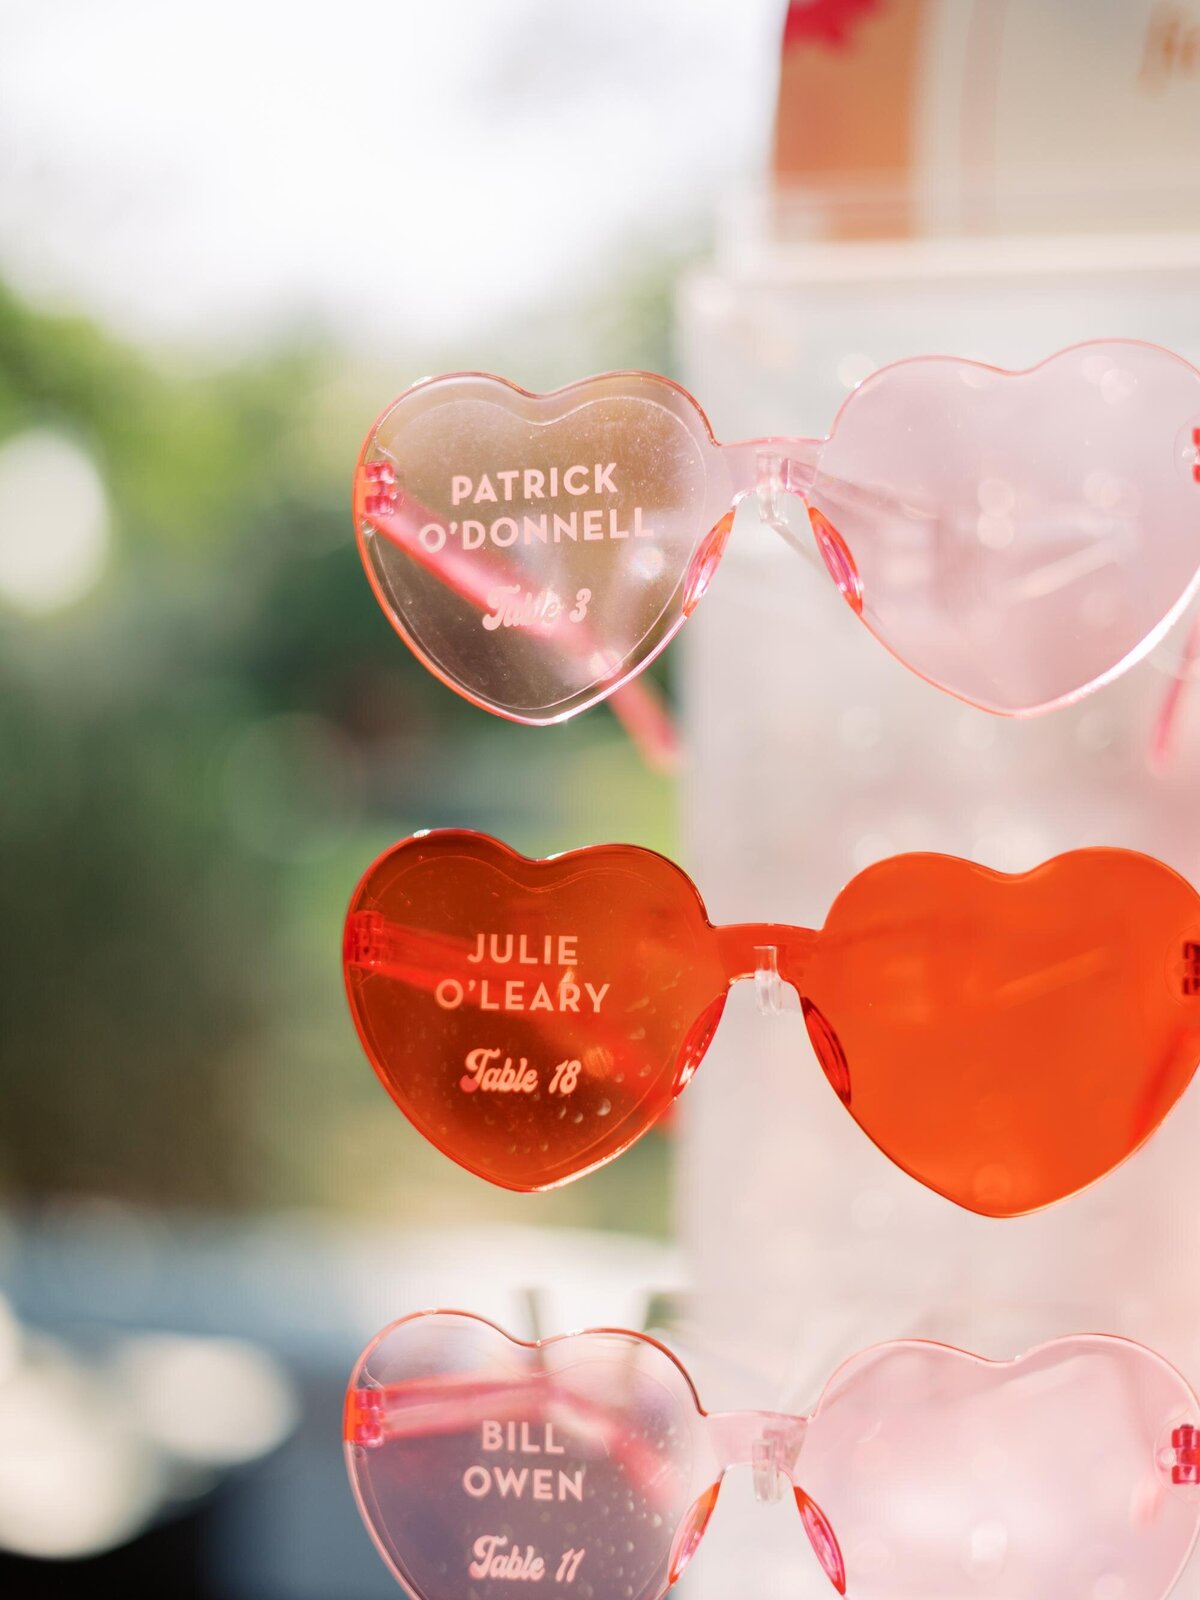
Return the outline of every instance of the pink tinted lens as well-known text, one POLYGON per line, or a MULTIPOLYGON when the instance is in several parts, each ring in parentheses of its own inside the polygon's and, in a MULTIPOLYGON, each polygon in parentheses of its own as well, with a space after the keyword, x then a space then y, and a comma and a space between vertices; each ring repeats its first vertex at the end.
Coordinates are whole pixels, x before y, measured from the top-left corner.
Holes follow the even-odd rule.
POLYGON ((652 1600, 669 1588, 679 1534, 689 1537, 689 1510, 716 1476, 692 1391, 679 1368, 656 1344, 625 1333, 590 1333, 533 1346, 517 1343, 490 1324, 454 1313, 408 1318, 381 1335, 360 1360, 347 1398, 346 1459, 361 1512, 388 1567, 422 1600, 510 1600, 514 1592, 578 1597, 582 1600, 652 1600))
POLYGON ((1012 1363, 994 1364, 941 1346, 912 1343, 885 1345, 855 1358, 838 1372, 823 1394, 794 1472, 797 1489, 820 1507, 836 1534, 846 1573, 846 1592, 856 1600, 963 1600, 967 1597, 1162 1600, 1177 1577, 1195 1539, 1200 1490, 1172 1482, 1172 1433, 1199 1420, 1196 1398, 1173 1367, 1138 1345, 1097 1335, 1059 1340, 1012 1363))
POLYGON ((936 684, 983 707, 1012 714, 1045 708, 1078 694, 1131 661, 1188 593, 1200 568, 1200 469, 1197 465, 1200 374, 1182 359, 1149 345, 1116 342, 1075 347, 1026 372, 1012 373, 945 357, 907 361, 878 372, 849 398, 824 449, 810 502, 849 550, 861 586, 864 620, 900 659, 936 684))
POLYGON ((704 419, 689 396, 661 377, 627 372, 596 378, 548 395, 532 395, 496 378, 466 374, 437 379, 408 392, 375 424, 355 473, 355 510, 361 553, 378 599, 397 630, 432 669, 466 697, 500 714, 536 724, 556 721, 602 697, 657 653, 683 621, 702 572, 711 530, 731 505, 727 478, 704 419))

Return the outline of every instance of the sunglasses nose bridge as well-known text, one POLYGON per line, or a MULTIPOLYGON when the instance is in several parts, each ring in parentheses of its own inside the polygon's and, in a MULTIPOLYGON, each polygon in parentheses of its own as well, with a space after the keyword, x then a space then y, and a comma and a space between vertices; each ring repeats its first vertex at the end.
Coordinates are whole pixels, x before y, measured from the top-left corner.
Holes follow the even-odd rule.
POLYGON ((755 495, 760 519, 802 555, 820 565, 819 555, 810 540, 797 534, 788 521, 783 506, 784 497, 791 495, 805 502, 814 481, 822 440, 767 437, 724 447, 735 501, 751 493, 755 495))
POLYGON ((751 978, 755 981, 760 1010, 765 1014, 776 1014, 783 1009, 783 983, 789 984, 799 995, 804 973, 816 939, 815 931, 780 924, 733 924, 716 929, 719 953, 727 983, 751 978))
POLYGON ((715 1413, 708 1418, 714 1449, 723 1471, 734 1466, 748 1466, 752 1468, 755 1497, 762 1504, 781 1501, 788 1492, 807 1428, 807 1418, 772 1412, 715 1413))

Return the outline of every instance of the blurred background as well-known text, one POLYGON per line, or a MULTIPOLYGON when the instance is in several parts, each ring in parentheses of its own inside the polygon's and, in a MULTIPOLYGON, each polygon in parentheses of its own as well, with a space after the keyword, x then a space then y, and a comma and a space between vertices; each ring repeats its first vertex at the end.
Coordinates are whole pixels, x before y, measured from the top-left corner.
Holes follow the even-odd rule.
POLYGON ((14 0, 0 9, 0 1103, 0 1593, 67 1596, 109 1581, 127 1596, 357 1597, 395 1592, 352 1507, 339 1452, 341 1393, 357 1350, 385 1321, 443 1295, 521 1324, 513 1294, 548 1275, 590 1287, 592 1320, 619 1320, 630 1285, 670 1278, 669 1143, 657 1134, 594 1180, 527 1205, 464 1174, 410 1134, 364 1062, 345 1008, 339 960, 341 918, 355 881, 380 849, 417 827, 457 824, 487 829, 536 854, 609 837, 675 847, 673 780, 645 763, 606 709, 548 733, 499 723, 441 688, 392 634, 362 575, 349 514, 350 468, 373 416, 425 372, 490 366, 532 387, 552 387, 604 366, 673 369, 671 297, 680 269, 707 249, 717 193, 765 158, 782 19, 775 0, 609 0, 603 5, 394 0, 210 0, 205 6, 14 0), (606 1233, 620 1245, 602 1288, 606 1233))
MULTIPOLYGON (((350 470, 366 427, 392 396, 427 372, 485 367, 541 389, 605 368, 644 367, 691 381, 722 435, 827 429, 840 396, 882 360, 931 348, 1023 361, 1087 335, 1140 334, 1200 357, 1199 3, 1108 0, 1050 8, 1023 0, 505 0, 210 1, 205 6, 12 0, 0 9, 0 1443, 0 1593, 73 1597, 105 1581, 126 1595, 316 1600, 397 1592, 358 1524, 339 1457, 341 1391, 357 1350, 383 1323, 422 1304, 465 1302, 521 1331, 642 1320, 689 1284, 745 1313, 748 1273, 792 1261, 769 1324, 794 1331, 729 1365, 773 1379, 728 1401, 768 1406, 783 1392, 805 1274, 853 1230, 895 1265, 897 1227, 933 1197, 878 1198, 890 1180, 831 1153, 824 1125, 801 1121, 827 1203, 787 1190, 824 1242, 777 1228, 779 1186, 797 1181, 777 1110, 783 1064, 740 1130, 768 1195, 723 1173, 737 1069, 763 1020, 735 1008, 692 1122, 650 1136, 602 1173, 532 1203, 483 1185, 428 1149, 393 1110, 361 1054, 344 1006, 338 953, 345 902, 364 867, 393 839, 424 825, 478 826, 535 855, 609 838, 661 848, 699 871, 715 918, 822 917, 834 880, 893 848, 939 842, 1004 866, 1091 839, 1144 845, 1200 875, 1191 829, 1200 764, 1200 691, 1165 779, 1148 771, 1148 735, 1177 656, 1166 652, 1098 715, 991 736, 992 720, 944 706, 857 633, 837 674, 845 705, 809 694, 846 621, 806 571, 763 575, 761 535, 653 675, 683 723, 685 762, 674 772, 640 752, 607 708, 544 732, 492 720, 437 684, 396 640, 363 578, 348 513, 350 470), (919 728, 959 766, 908 796, 900 752, 919 728), (1064 114, 1061 62, 1081 64, 1064 114), (952 829, 960 780, 976 795, 952 829)), ((975 1218, 954 1248, 980 1248, 975 1218)))

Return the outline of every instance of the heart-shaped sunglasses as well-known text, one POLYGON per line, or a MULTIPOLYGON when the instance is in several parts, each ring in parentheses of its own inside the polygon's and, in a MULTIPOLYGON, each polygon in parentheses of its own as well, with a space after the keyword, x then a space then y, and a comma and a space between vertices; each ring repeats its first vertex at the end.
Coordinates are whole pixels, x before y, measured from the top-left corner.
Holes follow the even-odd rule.
POLYGON ((662 855, 632 846, 602 846, 532 861, 483 834, 448 829, 403 840, 377 859, 354 892, 344 930, 344 970, 352 1015, 368 1057, 397 1105, 422 1134, 467 1169, 509 1189, 552 1188, 611 1160, 654 1125, 693 1075, 715 1032, 731 982, 753 976, 769 1009, 789 985, 799 997, 809 1036, 826 1076, 859 1126, 900 1167, 957 1204, 991 1216, 1014 1215, 1057 1201, 1108 1172, 1147 1139, 1189 1083, 1200 1055, 1200 897, 1178 873, 1147 856, 1118 849, 1079 849, 1015 877, 935 853, 894 856, 865 869, 839 894, 820 932, 770 923, 713 927, 693 882, 662 855))
POLYGON ((663 1345, 639 1333, 605 1328, 531 1344, 514 1340, 490 1322, 459 1312, 428 1312, 394 1323, 370 1344, 355 1367, 347 1395, 344 1434, 349 1475, 364 1520, 384 1561, 417 1600, 501 1600, 525 1582, 557 1596, 661 1600, 699 1546, 727 1468, 748 1466, 761 1502, 793 1496, 817 1560, 838 1591, 854 1600, 1056 1596, 1056 1600, 1164 1600, 1195 1543, 1200 1513, 1200 1406, 1189 1384, 1166 1361, 1139 1344, 1098 1334, 1060 1338, 1009 1362, 994 1362, 942 1345, 911 1339, 877 1345, 841 1365, 809 1416, 770 1412, 705 1413, 687 1372, 663 1345))
POLYGON ((756 492, 762 517, 806 553, 819 553, 840 591, 887 648, 928 681, 988 711, 1024 715, 1071 701, 1135 663, 1172 624, 1200 584, 1200 373, 1183 359, 1146 343, 1110 341, 1079 345, 1021 373, 942 356, 905 360, 877 371, 850 394, 825 440, 772 437, 721 446, 692 395, 665 378, 641 372, 611 372, 541 396, 484 373, 462 373, 425 380, 394 401, 368 434, 355 474, 354 504, 361 554, 379 602, 398 632, 434 674, 474 703, 521 723, 559 722, 625 686, 667 644, 700 599, 719 562, 739 500, 756 492), (789 505, 807 513, 799 533, 788 519, 789 505))

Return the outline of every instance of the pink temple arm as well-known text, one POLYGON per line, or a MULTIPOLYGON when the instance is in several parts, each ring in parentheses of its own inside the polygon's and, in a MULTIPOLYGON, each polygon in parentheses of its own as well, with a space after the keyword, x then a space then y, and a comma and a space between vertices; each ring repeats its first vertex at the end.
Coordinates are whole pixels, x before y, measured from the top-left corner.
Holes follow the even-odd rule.
POLYGON ((500 1379, 478 1378, 471 1374, 440 1376, 371 1388, 353 1388, 347 1393, 344 1417, 344 1441, 360 1448, 375 1449, 393 1441, 443 1436, 467 1431, 487 1421, 541 1421, 549 1407, 559 1406, 569 1418, 576 1418, 589 1435, 600 1442, 606 1457, 618 1459, 624 1471, 640 1490, 652 1496, 657 1489, 670 1491, 669 1478, 664 1478, 661 1453, 648 1442, 631 1435, 610 1407, 590 1401, 545 1373, 526 1378, 500 1379))
MULTIPOLYGON (((449 586, 453 591, 483 612, 492 610, 491 591, 512 574, 505 561, 468 560, 460 553, 444 550, 434 555, 422 548, 416 533, 431 516, 407 497, 398 497, 390 491, 395 475, 387 462, 371 462, 364 470, 380 487, 378 492, 365 496, 363 516, 372 529, 449 586), (383 473, 392 473, 390 482, 383 473)), ((669 712, 659 691, 650 681, 639 678, 620 686, 609 698, 614 711, 647 764, 657 771, 673 772, 678 758, 678 736, 669 712)), ((585 631, 570 642, 572 648, 582 655, 595 643, 585 631)))
MULTIPOLYGON (((420 988, 433 988, 440 979, 474 971, 481 977, 503 981, 508 970, 493 963, 482 962, 468 967, 468 944, 466 940, 420 928, 412 928, 393 923, 378 911, 352 912, 345 924, 343 952, 346 963, 420 988)), ((534 966, 528 970, 531 978, 544 982, 556 981, 561 969, 534 966)))
MULTIPOLYGON (((344 925, 343 960, 346 967, 374 974, 432 994, 442 980, 449 978, 489 980, 502 987, 512 969, 485 961, 467 963, 468 943, 465 939, 396 924, 378 911, 351 912, 344 925)), ((588 1050, 602 1047, 610 1053, 613 1069, 636 1064, 634 1043, 620 1035, 618 1018, 601 1015, 588 1019, 588 1050)), ((552 1013, 546 1014, 522 1013, 523 1026, 542 1034, 553 1054, 564 1049, 561 1021, 552 1013)), ((521 969, 527 980, 553 989, 563 976, 563 967, 528 964, 521 969)), ((463 1005, 473 1005, 472 994, 464 980, 463 1005)))
POLYGON ((1172 750, 1187 687, 1196 673, 1200 657, 1200 610, 1197 610, 1186 638, 1183 653, 1163 698, 1152 735, 1149 758, 1151 769, 1160 772, 1165 769, 1172 750))

